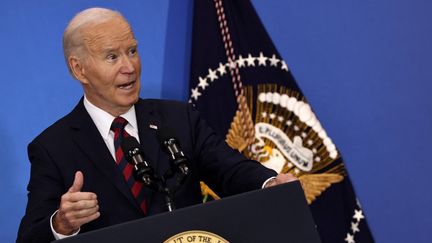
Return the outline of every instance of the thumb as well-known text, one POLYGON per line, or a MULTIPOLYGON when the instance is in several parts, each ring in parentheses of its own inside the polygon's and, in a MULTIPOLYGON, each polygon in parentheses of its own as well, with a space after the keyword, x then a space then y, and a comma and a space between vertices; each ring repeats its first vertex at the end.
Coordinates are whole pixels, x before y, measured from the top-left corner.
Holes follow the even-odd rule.
POLYGON ((84 180, 83 173, 81 171, 77 171, 75 174, 75 176, 73 184, 69 189, 69 192, 77 192, 81 191, 83 184, 84 180))

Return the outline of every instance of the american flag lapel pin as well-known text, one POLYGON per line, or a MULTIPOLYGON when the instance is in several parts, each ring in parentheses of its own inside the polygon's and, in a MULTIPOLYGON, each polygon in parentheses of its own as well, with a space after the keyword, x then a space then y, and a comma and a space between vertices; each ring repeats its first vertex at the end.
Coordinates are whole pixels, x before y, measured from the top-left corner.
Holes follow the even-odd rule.
POLYGON ((152 124, 151 125, 150 123, 149 128, 156 130, 158 130, 158 127, 156 125, 152 124))

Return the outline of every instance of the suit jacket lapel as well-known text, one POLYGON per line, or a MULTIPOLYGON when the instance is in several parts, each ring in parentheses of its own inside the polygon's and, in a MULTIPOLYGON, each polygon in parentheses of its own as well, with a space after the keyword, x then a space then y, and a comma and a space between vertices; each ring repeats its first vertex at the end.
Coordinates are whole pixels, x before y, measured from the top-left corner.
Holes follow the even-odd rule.
MULTIPOLYGON (((135 105, 136 116, 139 129, 139 133, 140 143, 145 154, 145 159, 154 170, 158 174, 158 166, 160 146, 157 137, 156 133, 161 124, 160 118, 156 112, 154 105, 154 103, 148 100, 144 101, 140 99, 135 105)), ((153 192, 149 188, 145 188, 146 197, 148 201, 148 205, 150 205, 152 200, 153 192)))
POLYGON ((71 125, 72 131, 72 136, 77 145, 90 160, 107 178, 135 207, 139 210, 139 207, 129 189, 122 175, 116 166, 115 162, 108 149, 104 141, 91 118, 85 109, 82 99, 72 112, 72 121, 71 125))
POLYGON ((157 139, 157 130, 161 125, 160 118, 155 111, 154 105, 152 101, 147 101, 139 100, 135 106, 137 120, 139 131, 140 142, 144 152, 148 163, 155 169, 157 169, 159 157, 160 148, 161 148, 157 139))

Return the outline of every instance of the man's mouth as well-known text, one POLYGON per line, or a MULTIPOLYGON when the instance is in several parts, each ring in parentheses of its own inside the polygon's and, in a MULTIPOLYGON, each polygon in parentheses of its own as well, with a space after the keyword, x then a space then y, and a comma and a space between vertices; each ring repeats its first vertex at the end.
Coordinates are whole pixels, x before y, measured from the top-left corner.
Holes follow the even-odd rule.
POLYGON ((121 89, 127 90, 130 89, 134 86, 135 81, 133 81, 119 85, 117 86, 121 89))

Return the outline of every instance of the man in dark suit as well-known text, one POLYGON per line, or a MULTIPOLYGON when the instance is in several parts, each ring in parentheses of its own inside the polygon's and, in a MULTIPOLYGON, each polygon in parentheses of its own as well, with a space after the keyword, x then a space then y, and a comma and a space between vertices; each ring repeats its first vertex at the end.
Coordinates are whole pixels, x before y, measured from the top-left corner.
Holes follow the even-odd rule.
POLYGON ((29 144, 28 151, 31 164, 31 174, 28 186, 28 205, 19 230, 17 242, 45 242, 120 223, 165 211, 164 195, 152 191, 138 183, 131 186, 125 174, 125 170, 119 170, 119 151, 114 144, 118 136, 111 125, 119 117, 123 118, 126 133, 140 141, 147 159, 159 175, 169 169, 170 163, 167 156, 162 152, 156 137, 157 130, 162 127, 169 127, 176 132, 184 152, 189 158, 190 174, 175 196, 176 207, 183 207, 199 203, 201 199, 199 181, 203 180, 222 196, 235 194, 263 187, 295 180, 293 176, 286 174, 279 175, 256 162, 247 159, 232 149, 210 129, 191 106, 180 102, 139 99, 141 67, 136 41, 131 28, 126 20, 117 12, 107 9, 93 8, 82 11, 72 19, 65 31, 63 42, 65 56, 70 72, 83 86, 84 96, 72 112, 48 128, 29 144))

